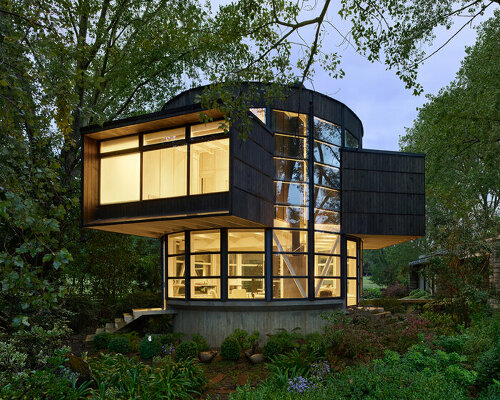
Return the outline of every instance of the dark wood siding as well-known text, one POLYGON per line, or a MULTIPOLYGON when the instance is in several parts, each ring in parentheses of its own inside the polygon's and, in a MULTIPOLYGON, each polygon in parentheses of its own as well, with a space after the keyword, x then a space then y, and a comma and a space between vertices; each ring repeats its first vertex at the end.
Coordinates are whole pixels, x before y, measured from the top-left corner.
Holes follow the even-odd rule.
POLYGON ((98 203, 98 180, 99 168, 98 147, 98 143, 97 141, 84 136, 83 141, 83 183, 82 188, 83 192, 82 194, 83 198, 82 205, 82 220, 83 224, 89 223, 97 217, 95 215, 98 203))
POLYGON ((197 213, 201 214, 225 211, 229 210, 229 192, 222 192, 216 193, 160 199, 148 200, 130 203, 102 205, 98 207, 96 215, 98 219, 115 219, 120 220, 129 219, 129 220, 147 217, 157 217, 173 215, 181 215, 197 213))
POLYGON ((423 155, 365 150, 351 150, 343 149, 342 154, 342 211, 341 230, 347 234, 374 235, 397 235, 420 236, 425 235, 425 194, 424 159, 423 155))
POLYGON ((251 129, 246 139, 242 139, 237 129, 232 129, 231 146, 231 214, 243 218, 272 227, 273 215, 274 191, 273 181, 274 169, 273 155, 274 151, 274 138, 272 132, 255 117, 252 117, 253 121, 251 129))

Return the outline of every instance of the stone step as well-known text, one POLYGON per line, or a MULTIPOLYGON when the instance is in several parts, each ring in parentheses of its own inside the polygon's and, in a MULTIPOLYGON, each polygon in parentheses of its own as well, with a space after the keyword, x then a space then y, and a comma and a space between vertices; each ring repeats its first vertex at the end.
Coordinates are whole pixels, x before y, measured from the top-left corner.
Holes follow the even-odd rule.
POLYGON ((123 315, 123 319, 127 324, 133 321, 134 319, 133 315, 129 313, 124 313, 123 315))
POLYGON ((87 335, 85 339, 85 343, 88 344, 92 343, 95 335, 94 334, 91 334, 87 335))
POLYGON ((110 322, 108 323, 106 323, 105 328, 105 332, 112 333, 116 330, 115 325, 114 323, 110 322))
POLYGON ((114 326, 117 331, 126 325, 126 323, 123 318, 115 318, 114 326))
POLYGON ((97 328, 95 332, 95 334, 97 334, 105 332, 105 328, 97 328))

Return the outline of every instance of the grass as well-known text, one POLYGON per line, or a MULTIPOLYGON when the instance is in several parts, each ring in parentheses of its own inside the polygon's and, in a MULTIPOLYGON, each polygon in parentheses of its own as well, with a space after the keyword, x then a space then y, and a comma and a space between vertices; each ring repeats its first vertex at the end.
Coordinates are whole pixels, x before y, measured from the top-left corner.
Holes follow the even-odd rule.
POLYGON ((368 276, 363 276, 363 289, 381 289, 385 287, 375 284, 377 283, 372 282, 370 277, 368 276))

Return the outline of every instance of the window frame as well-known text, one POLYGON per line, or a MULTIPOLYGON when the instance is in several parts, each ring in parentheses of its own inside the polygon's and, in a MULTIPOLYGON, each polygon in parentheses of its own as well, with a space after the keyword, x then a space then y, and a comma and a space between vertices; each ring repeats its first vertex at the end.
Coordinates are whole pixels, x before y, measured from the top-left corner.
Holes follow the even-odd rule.
MULTIPOLYGON (((154 201, 191 196, 206 195, 205 193, 201 194, 191 194, 190 185, 191 164, 190 159, 190 149, 191 145, 200 143, 213 141, 221 139, 229 139, 229 145, 228 152, 231 153, 232 129, 231 125, 227 132, 206 135, 192 138, 190 134, 192 125, 200 125, 200 121, 195 123, 173 126, 168 128, 156 129, 115 137, 98 140, 98 151, 97 155, 99 163, 99 167, 97 183, 98 193, 98 207, 102 207, 113 206, 119 204, 131 204, 146 201, 154 201), (181 196, 163 197, 155 199, 143 199, 143 174, 144 168, 143 155, 145 152, 175 147, 183 146, 187 146, 187 180, 186 195, 181 196), (101 192, 100 188, 101 182, 101 160, 110 157, 123 155, 137 152, 140 156, 140 167, 139 200, 101 204, 101 192), (148 145, 144 145, 144 135, 163 131, 176 128, 185 128, 185 138, 166 142, 148 145), (138 147, 101 153, 101 143, 129 137, 138 136, 138 147)), ((232 178, 230 155, 229 153, 228 178, 228 190, 220 192, 211 192, 208 194, 217 193, 223 193, 230 191, 232 178)), ((225 119, 218 119, 212 122, 223 122, 225 119)))

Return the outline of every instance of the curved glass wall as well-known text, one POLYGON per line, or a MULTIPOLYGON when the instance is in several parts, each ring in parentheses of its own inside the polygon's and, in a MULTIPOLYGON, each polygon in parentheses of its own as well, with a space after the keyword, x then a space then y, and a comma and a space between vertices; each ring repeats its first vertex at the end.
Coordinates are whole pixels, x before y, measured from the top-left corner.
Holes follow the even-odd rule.
MULTIPOLYGON (((358 300, 360 271, 359 239, 343 237, 340 227, 341 147, 359 148, 359 140, 341 125, 311 115, 263 108, 253 108, 252 112, 274 132, 275 146, 274 162, 275 166, 274 185, 275 197, 273 226, 265 229, 226 229, 175 233, 164 238, 167 266, 167 297, 173 299, 249 300, 316 299, 344 298, 347 306, 356 305, 358 300)), ((217 167, 217 162, 228 163, 224 155, 229 153, 225 148, 220 156, 216 153, 224 144, 222 139, 206 143, 214 152, 206 158, 206 170, 212 171, 214 179, 207 177, 206 186, 224 184, 228 176, 217 167)), ((190 165, 196 169, 197 148, 191 144, 190 165)), ((198 179, 197 187, 190 186, 190 193, 204 193, 204 184, 198 179)))

